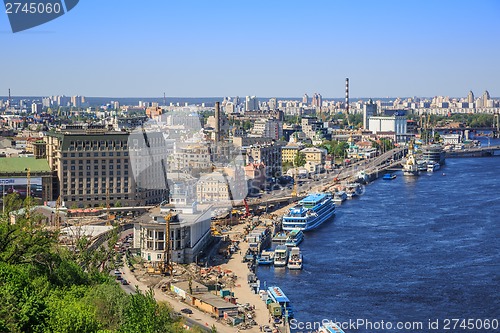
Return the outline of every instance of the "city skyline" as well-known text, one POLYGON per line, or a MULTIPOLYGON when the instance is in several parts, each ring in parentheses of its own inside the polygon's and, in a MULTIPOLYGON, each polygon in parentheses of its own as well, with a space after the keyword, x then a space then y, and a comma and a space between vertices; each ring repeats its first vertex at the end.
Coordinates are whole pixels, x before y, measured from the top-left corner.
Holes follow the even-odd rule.
POLYGON ((488 89, 496 97, 500 67, 497 60, 500 48, 493 38, 499 35, 500 25, 496 17, 500 12, 500 3, 493 1, 469 2, 465 1, 419 2, 334 2, 318 1, 306 4, 292 1, 280 3, 222 1, 215 3, 194 2, 184 3, 155 1, 146 8, 123 4, 119 8, 109 3, 100 3, 98 8, 88 2, 82 3, 71 12, 58 19, 29 31, 14 34, 10 32, 6 14, 0 15, 0 43, 6 46, 2 55, 4 66, 0 83, 0 95, 5 95, 10 87, 16 96, 47 96, 56 94, 122 98, 127 97, 161 98, 165 91, 167 96, 192 97, 242 96, 251 95, 266 97, 311 95, 317 91, 325 98, 343 98, 345 77, 351 79, 350 98, 380 98, 450 96, 465 97, 470 89, 478 95, 488 89))

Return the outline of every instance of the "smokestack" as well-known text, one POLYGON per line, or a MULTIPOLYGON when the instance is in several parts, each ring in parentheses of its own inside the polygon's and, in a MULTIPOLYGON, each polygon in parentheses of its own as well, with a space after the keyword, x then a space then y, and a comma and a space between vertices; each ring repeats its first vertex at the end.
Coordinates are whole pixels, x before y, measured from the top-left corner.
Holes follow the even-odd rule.
POLYGON ((8 92, 8 107, 11 107, 11 91, 9 87, 8 92))
POLYGON ((216 102, 215 105, 215 141, 218 142, 220 141, 220 102, 216 102))
POLYGON ((348 116, 349 112, 349 78, 346 78, 345 89, 345 99, 346 113, 348 116))

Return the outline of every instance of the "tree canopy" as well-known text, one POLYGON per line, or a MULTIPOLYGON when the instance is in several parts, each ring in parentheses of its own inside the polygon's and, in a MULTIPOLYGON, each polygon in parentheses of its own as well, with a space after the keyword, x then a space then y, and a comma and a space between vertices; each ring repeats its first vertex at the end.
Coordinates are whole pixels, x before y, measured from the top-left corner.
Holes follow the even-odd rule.
MULTIPOLYGON (((136 294, 127 295, 109 274, 109 268, 102 263, 107 259, 106 249, 102 248, 90 252, 87 241, 83 240, 77 245, 78 251, 71 251, 58 245, 58 234, 43 227, 35 214, 21 214, 14 225, 9 223, 8 214, 4 214, 0 219, 0 332, 26 332, 85 333, 98 332, 135 333, 184 332, 182 325, 170 316, 171 309, 165 304, 157 303, 152 292, 142 293, 137 290, 136 294)), ((11 206, 17 206, 16 198, 9 198, 11 206)))

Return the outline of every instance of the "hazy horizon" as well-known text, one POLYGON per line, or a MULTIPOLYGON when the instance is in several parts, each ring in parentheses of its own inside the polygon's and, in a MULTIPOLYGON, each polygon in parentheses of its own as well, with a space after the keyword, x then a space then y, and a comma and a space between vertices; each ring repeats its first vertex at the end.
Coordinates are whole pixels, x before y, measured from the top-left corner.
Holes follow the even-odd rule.
POLYGON ((350 77, 350 96, 465 96, 470 89, 477 95, 488 89, 494 95, 499 95, 500 47, 498 40, 500 33, 500 1, 486 0, 477 2, 444 0, 440 1, 328 1, 324 0, 275 2, 263 1, 167 1, 153 0, 146 3, 81 1, 72 11, 51 22, 24 32, 12 34, 6 13, 0 14, 0 42, 3 47, 0 92, 6 95, 8 87, 18 96, 61 94, 91 96, 147 96, 151 94, 192 97, 225 95, 230 96, 300 96, 317 92, 326 97, 342 98, 344 94, 344 79, 350 77))

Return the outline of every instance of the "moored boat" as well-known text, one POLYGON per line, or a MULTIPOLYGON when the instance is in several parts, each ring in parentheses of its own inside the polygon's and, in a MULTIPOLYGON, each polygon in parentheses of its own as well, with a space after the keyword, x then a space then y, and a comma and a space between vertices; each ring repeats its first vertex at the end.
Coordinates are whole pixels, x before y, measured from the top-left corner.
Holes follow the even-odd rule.
POLYGON ((436 171, 440 169, 440 164, 437 162, 430 162, 429 164, 428 162, 427 168, 427 172, 432 172, 436 171))
POLYGON ((383 180, 392 180, 396 178, 396 174, 387 173, 383 176, 383 180))
POLYGON ((319 333, 344 333, 344 332, 338 325, 333 322, 329 322, 322 325, 319 330, 319 333))
POLYGON ((276 286, 270 286, 272 287, 268 287, 267 291, 268 297, 272 303, 276 303, 280 305, 281 309, 281 313, 284 317, 289 319, 294 317, 294 312, 292 307, 288 298, 280 288, 276 286))
POLYGON ((334 197, 333 199, 334 203, 339 205, 347 199, 347 195, 345 191, 337 191, 336 193, 335 191, 334 197))
POLYGON ((278 245, 275 250, 274 255, 274 266, 277 267, 283 267, 287 265, 288 259, 288 253, 289 255, 288 247, 284 245, 278 245))
POLYGON ((303 232, 299 229, 294 229, 289 233, 286 242, 285 240, 285 245, 291 247, 295 247, 299 245, 303 240, 304 236, 303 232))
POLYGON ((303 263, 303 257, 299 247, 293 247, 290 251, 287 267, 291 270, 298 270, 302 269, 303 263))
POLYGON ((305 198, 299 201, 298 204, 289 209, 282 219, 282 224, 283 230, 292 231, 290 230, 298 229, 304 231, 312 230, 331 218, 335 213, 335 204, 332 199, 332 195, 329 193, 317 193, 313 194, 310 194, 305 198))
POLYGON ((274 260, 274 251, 267 251, 265 250, 259 255, 256 261, 258 265, 269 265, 273 264, 274 260))

